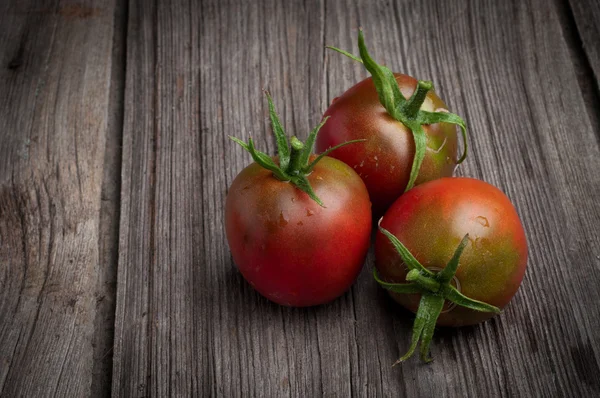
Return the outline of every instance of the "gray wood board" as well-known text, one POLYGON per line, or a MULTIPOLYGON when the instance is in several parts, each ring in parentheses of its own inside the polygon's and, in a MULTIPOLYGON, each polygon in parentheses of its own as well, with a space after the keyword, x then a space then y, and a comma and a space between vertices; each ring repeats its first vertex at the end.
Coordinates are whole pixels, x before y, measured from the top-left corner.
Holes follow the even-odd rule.
POLYGON ((103 177, 101 194, 99 251, 99 260, 100 264, 97 284, 96 315, 94 323, 94 362, 91 392, 91 397, 109 397, 111 392, 115 314, 118 257, 121 165, 121 142, 123 123, 125 71, 126 24, 127 2, 117 2, 114 11, 114 29, 112 45, 112 62, 109 103, 103 177))
POLYGON ((353 1, 303 2, 181 1, 171 3, 131 1, 129 8, 122 173, 118 284, 112 393, 118 396, 146 395, 365 396, 591 396, 599 393, 600 329, 599 291, 600 273, 599 210, 593 199, 600 195, 600 150, 587 112, 556 7, 540 0, 505 2, 381 2, 353 1), (500 317, 475 327, 439 331, 431 349, 436 362, 425 367, 416 359, 393 369, 391 365, 408 347, 412 315, 393 304, 371 279, 372 253, 352 290, 329 305, 308 309, 282 308, 263 299, 246 284, 231 261, 223 229, 223 207, 228 185, 250 157, 227 139, 228 134, 246 139, 251 133, 261 149, 275 153, 262 88, 270 89, 287 131, 305 137, 334 97, 367 75, 359 65, 323 48, 327 43, 356 52, 357 27, 362 26, 373 54, 395 70, 434 81, 437 90, 454 111, 464 116, 470 125, 471 154, 458 173, 484 179, 506 191, 521 215, 530 241, 530 264, 522 288, 500 317))
POLYGON ((48 1, 4 2, 0 8, 0 159, 0 395, 8 397, 25 396, 85 396, 90 394, 94 363, 93 348, 96 289, 100 272, 99 253, 99 234, 101 191, 108 114, 114 5, 112 0, 92 2, 48 1))
POLYGON ((597 90, 600 79, 600 24, 597 22, 600 21, 600 3, 596 0, 568 0, 580 39, 580 44, 586 55, 589 65, 593 71, 596 82, 595 86, 597 90))

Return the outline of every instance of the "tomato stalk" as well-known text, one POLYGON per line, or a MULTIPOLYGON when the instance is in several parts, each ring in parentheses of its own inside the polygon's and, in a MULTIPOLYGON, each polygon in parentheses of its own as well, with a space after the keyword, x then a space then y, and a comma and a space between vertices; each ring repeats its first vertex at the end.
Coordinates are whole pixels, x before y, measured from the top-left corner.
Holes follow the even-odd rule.
POLYGON ((296 136, 293 136, 290 141, 291 149, 289 165, 286 171, 287 174, 294 175, 298 174, 302 170, 305 165, 306 167, 305 161, 302 156, 305 146, 296 136))
POLYGON ((355 56, 350 53, 335 47, 327 46, 327 47, 363 64, 372 77, 380 101, 390 116, 402 123, 411 130, 415 143, 415 154, 412 165, 409 181, 405 189, 406 192, 413 187, 417 177, 426 152, 426 134, 421 126, 442 122, 458 125, 461 129, 464 145, 463 153, 457 163, 462 163, 466 157, 468 147, 465 121, 457 115, 447 112, 429 112, 420 109, 429 91, 434 88, 431 82, 419 80, 416 90, 408 100, 402 95, 397 81, 390 69, 375 62, 371 57, 365 45, 363 31, 359 28, 358 44, 360 57, 355 56))
POLYGON ((402 110, 405 117, 409 119, 413 119, 417 117, 420 109, 426 98, 427 93, 433 88, 433 84, 428 81, 419 81, 415 90, 412 96, 405 104, 402 110))
POLYGON ((274 159, 268 155, 255 149, 253 139, 249 138, 248 143, 244 142, 237 138, 230 136, 230 139, 237 143, 250 153, 254 161, 264 168, 271 171, 276 178, 282 181, 291 182, 299 189, 308 194, 310 198, 317 202, 320 206, 325 207, 321 200, 317 197, 308 180, 307 177, 312 171, 315 165, 325 156, 334 150, 348 144, 365 141, 364 139, 348 141, 328 149, 310 162, 310 158, 313 152, 315 141, 319 130, 326 122, 328 118, 324 118, 320 124, 311 131, 305 143, 304 143, 294 136, 288 141, 280 120, 275 110, 273 102, 269 93, 265 91, 267 98, 271 123, 277 144, 279 160, 277 164, 274 159))
POLYGON ((478 311, 500 313, 499 308, 483 302, 469 298, 462 294, 451 283, 456 273, 460 258, 469 241, 468 234, 461 240, 452 257, 444 269, 434 273, 423 266, 397 238, 383 227, 379 226, 380 231, 388 238, 410 271, 406 277, 407 283, 389 283, 380 279, 376 269, 373 270, 374 279, 383 287, 395 293, 408 294, 421 293, 421 298, 412 330, 411 344, 407 353, 395 362, 394 366, 410 358, 421 340, 420 355, 423 362, 431 362, 432 358, 428 354, 436 323, 446 300, 461 306, 478 311))

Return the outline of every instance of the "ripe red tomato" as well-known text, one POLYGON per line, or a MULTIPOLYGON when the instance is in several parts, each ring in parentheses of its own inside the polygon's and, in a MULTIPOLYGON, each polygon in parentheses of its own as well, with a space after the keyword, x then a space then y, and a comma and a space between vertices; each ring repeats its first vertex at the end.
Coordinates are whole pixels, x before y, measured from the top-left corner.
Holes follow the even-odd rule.
MULTIPOLYGON (((391 117, 380 102, 372 78, 367 78, 351 88, 334 100, 323 116, 330 117, 318 136, 316 146, 317 153, 342 142, 362 138, 368 140, 362 145, 350 145, 333 151, 330 156, 341 160, 355 169, 363 179, 369 192, 375 213, 381 215, 404 191, 408 183, 415 153, 415 146, 412 131, 402 123, 391 117)), ((415 185, 438 178, 452 175, 457 163, 457 134, 455 125, 444 123, 422 126, 427 136, 427 149, 415 185)), ((417 85, 417 80, 409 76, 395 73, 396 80, 405 98, 410 98, 417 85)), ((433 91, 429 91, 422 108, 429 111, 448 108, 433 91)))
POLYGON ((519 216, 508 198, 497 188, 483 181, 469 178, 443 178, 417 186, 401 196, 390 208, 380 222, 380 231, 377 235, 375 249, 377 270, 381 277, 380 283, 387 288, 394 300, 417 314, 413 331, 413 344, 410 351, 401 361, 409 357, 421 333, 423 338, 421 357, 427 361, 428 347, 436 321, 438 325, 457 326, 476 324, 492 317, 511 300, 522 282, 527 262, 527 247, 525 235, 519 216), (407 268, 407 258, 400 255, 393 243, 395 238, 424 268, 414 271, 407 268), (451 259, 455 260, 453 270, 446 275, 446 285, 440 283, 444 270, 452 263, 451 259), (420 293, 407 290, 407 281, 420 293), (382 231, 392 235, 386 236, 382 231))
POLYGON ((326 156, 317 159, 309 155, 318 128, 312 132, 305 148, 294 136, 291 143, 291 154, 287 153, 287 143, 269 98, 274 130, 277 137, 280 156, 273 158, 256 152, 251 141, 247 144, 236 140, 253 154, 254 162, 238 174, 228 192, 225 208, 225 224, 227 237, 233 258, 243 276, 260 294, 279 304, 298 307, 322 304, 331 301, 348 290, 360 272, 370 243, 371 221, 371 205, 365 185, 351 167, 336 159, 326 156))
POLYGON ((226 231, 233 258, 244 278, 262 295, 279 304, 291 306, 311 306, 331 301, 349 289, 361 270, 369 245, 371 225, 371 209, 367 191, 359 176, 347 165, 336 159, 325 157, 316 165, 308 179, 317 195, 327 207, 320 207, 314 200, 291 184, 276 179, 271 172, 254 163, 247 167, 236 177, 228 193, 226 204, 226 231))
POLYGON ((384 66, 377 64, 370 56, 365 46, 363 34, 360 30, 358 42, 360 53, 360 59, 342 50, 331 48, 363 64, 373 77, 363 80, 335 99, 324 114, 329 120, 320 133, 316 145, 318 153, 348 140, 365 139, 364 145, 347 146, 333 151, 330 155, 343 161, 355 169, 363 179, 369 192, 375 214, 379 216, 404 192, 416 185, 439 178, 452 175, 455 168, 466 156, 466 126, 462 118, 448 112, 446 104, 433 92, 432 82, 420 81, 406 75, 392 72, 384 66), (459 125, 462 129, 465 146, 461 158, 457 158, 457 134, 455 125, 459 125))
MULTIPOLYGON (((506 305, 515 294, 523 278, 527 261, 527 247, 525 235, 519 216, 508 198, 497 188, 480 180, 469 178, 443 178, 416 187, 401 196, 390 208, 381 221, 380 225, 397 237, 424 267, 436 271, 445 267, 464 235, 469 233, 469 241, 460 258, 460 263, 455 276, 462 293, 468 297, 502 308, 506 305)), ((386 236, 379 232, 376 239, 376 266, 385 281, 398 283, 406 282, 407 269, 386 236)), ((451 310, 440 315, 437 323, 441 325, 456 326, 476 324, 492 317, 494 313, 474 311, 457 305, 451 310)), ((393 299, 412 311, 416 312, 420 296, 391 293, 393 299)))

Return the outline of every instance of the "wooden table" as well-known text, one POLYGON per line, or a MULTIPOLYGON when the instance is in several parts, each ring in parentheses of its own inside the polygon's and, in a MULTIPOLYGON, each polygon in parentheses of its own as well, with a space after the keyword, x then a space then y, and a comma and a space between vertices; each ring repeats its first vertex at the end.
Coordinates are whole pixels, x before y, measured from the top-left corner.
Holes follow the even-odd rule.
POLYGON ((0 4, 0 396, 255 396, 273 397, 360 396, 598 396, 600 392, 600 43, 600 3, 595 0, 433 1, 242 1, 57 1, 11 0, 0 4), (425 366, 415 359, 393 369, 391 365, 407 348, 413 316, 393 303, 371 278, 374 256, 370 253, 360 278, 348 293, 330 304, 310 309, 283 308, 260 297, 243 279, 233 264, 224 234, 223 207, 229 183, 251 158, 226 136, 246 138, 252 134, 262 149, 275 153, 262 88, 270 89, 287 131, 305 137, 334 97, 367 75, 360 65, 323 48, 327 43, 356 52, 357 27, 362 26, 374 57, 397 71, 432 80, 452 110, 467 119, 472 152, 457 174, 481 178, 501 188, 512 199, 524 222, 530 247, 528 270, 521 289, 500 317, 474 327, 438 331, 432 345, 433 363, 425 366))

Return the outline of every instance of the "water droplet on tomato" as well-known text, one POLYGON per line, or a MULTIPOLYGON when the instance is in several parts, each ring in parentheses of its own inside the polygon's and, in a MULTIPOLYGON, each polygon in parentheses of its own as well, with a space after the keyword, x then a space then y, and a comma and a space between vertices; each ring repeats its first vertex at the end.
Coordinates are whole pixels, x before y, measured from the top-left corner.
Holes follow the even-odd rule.
POLYGON ((489 223, 487 218, 483 216, 477 216, 475 220, 480 224, 485 227, 489 227, 489 223))
POLYGON ((283 215, 283 212, 280 212, 279 225, 282 227, 286 226, 288 223, 288 219, 287 221, 283 215))

